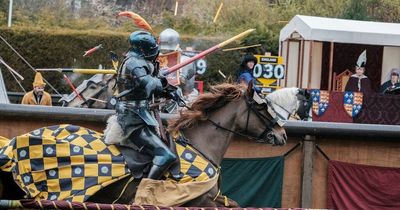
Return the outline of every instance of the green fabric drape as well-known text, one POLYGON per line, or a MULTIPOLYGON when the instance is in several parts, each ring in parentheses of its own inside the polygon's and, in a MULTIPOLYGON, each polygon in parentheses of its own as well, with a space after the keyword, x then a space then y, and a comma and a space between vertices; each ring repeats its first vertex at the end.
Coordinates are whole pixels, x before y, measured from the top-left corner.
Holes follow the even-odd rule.
POLYGON ((281 207, 284 164, 284 156, 277 156, 279 157, 257 158, 242 159, 232 158, 223 159, 221 166, 222 176, 222 193, 232 199, 239 203, 241 207, 273 207, 277 208, 281 207))

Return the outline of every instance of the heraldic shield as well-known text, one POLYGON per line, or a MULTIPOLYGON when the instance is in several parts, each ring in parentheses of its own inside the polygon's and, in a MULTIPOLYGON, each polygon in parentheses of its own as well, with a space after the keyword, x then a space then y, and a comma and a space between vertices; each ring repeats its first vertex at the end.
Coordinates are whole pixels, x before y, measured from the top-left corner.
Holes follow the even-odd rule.
POLYGON ((363 98, 363 93, 359 92, 355 92, 347 91, 344 94, 344 107, 348 115, 349 115, 352 117, 354 117, 358 115, 362 108, 363 98))
POLYGON ((311 92, 311 97, 313 102, 312 107, 313 112, 318 116, 320 116, 324 114, 328 107, 329 103, 329 92, 327 91, 322 91, 318 89, 312 89, 311 92))

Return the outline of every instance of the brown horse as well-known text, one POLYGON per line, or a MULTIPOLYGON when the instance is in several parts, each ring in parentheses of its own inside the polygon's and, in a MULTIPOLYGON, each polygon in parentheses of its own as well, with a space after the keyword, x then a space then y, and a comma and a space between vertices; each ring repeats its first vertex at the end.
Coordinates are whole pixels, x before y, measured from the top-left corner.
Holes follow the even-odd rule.
MULTIPOLYGON (((180 130, 190 143, 206 157, 214 163, 219 165, 231 141, 238 135, 264 143, 276 145, 284 145, 287 139, 286 134, 280 123, 275 111, 271 110, 267 100, 259 99, 250 86, 247 90, 243 87, 230 84, 224 84, 212 87, 210 92, 200 96, 192 105, 191 109, 183 112, 179 118, 171 122, 168 129, 173 132, 180 130)), ((103 203, 130 203, 135 196, 137 184, 141 180, 130 182, 127 186, 128 177, 104 188, 89 198, 89 201, 103 203), (123 194, 116 199, 123 191, 123 194)), ((209 192, 189 202, 184 204, 184 206, 219 206, 223 205, 223 200, 221 196, 217 196, 219 191, 219 186, 214 186, 209 192)), ((306 96, 299 88, 289 94, 284 91, 278 91, 274 94, 281 92, 286 94, 296 106, 294 111, 303 110, 301 101, 304 101, 306 96)), ((281 104, 277 101, 273 102, 285 109, 289 110, 288 104, 281 104)), ((307 116, 306 113, 310 110, 305 110, 304 113, 297 113, 301 116, 307 116)))
MULTIPOLYGON (((192 145, 211 161, 219 165, 231 141, 238 135, 244 136, 262 142, 277 145, 284 145, 287 139, 285 131, 278 123, 279 119, 273 118, 268 111, 268 106, 266 101, 262 102, 253 100, 254 92, 250 86, 246 91, 243 87, 230 84, 224 84, 212 87, 210 92, 200 96, 192 105, 190 110, 182 112, 180 117, 169 124, 169 132, 180 130, 192 145)), ((184 206, 223 206, 221 196, 217 196, 219 190, 219 186, 214 186, 209 192, 189 202, 184 204, 184 206)), ((102 190, 91 197, 89 201, 98 202, 105 202, 109 203, 115 200, 108 195, 119 194, 122 187, 120 183, 117 183, 118 187, 109 187, 102 190)), ((137 183, 129 184, 127 192, 122 195, 117 203, 128 203, 134 196, 137 183)), ((299 91, 293 95, 295 104, 299 100, 296 95, 299 91)), ((120 182, 127 182, 125 180, 120 182)))

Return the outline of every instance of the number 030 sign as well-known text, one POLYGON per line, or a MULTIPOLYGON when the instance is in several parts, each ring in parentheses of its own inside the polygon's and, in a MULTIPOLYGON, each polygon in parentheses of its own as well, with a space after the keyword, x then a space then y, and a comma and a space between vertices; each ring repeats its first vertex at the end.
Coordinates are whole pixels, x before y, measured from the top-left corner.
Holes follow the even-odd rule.
POLYGON ((256 64, 253 70, 253 76, 256 78, 276 79, 283 79, 285 74, 285 70, 284 65, 280 64, 256 64))

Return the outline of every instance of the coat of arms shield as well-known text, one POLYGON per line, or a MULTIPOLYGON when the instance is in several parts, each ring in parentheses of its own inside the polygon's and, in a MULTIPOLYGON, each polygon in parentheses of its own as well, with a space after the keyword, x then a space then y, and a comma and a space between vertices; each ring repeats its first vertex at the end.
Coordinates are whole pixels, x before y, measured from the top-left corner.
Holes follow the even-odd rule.
POLYGON ((311 91, 312 105, 312 109, 315 115, 320 116, 325 113, 328 107, 329 103, 329 97, 330 95, 328 91, 325 91, 317 89, 312 89, 311 91))
POLYGON ((344 92, 344 107, 348 115, 354 118, 354 117, 358 115, 362 108, 363 100, 363 93, 361 92, 355 92, 348 91, 344 92))

